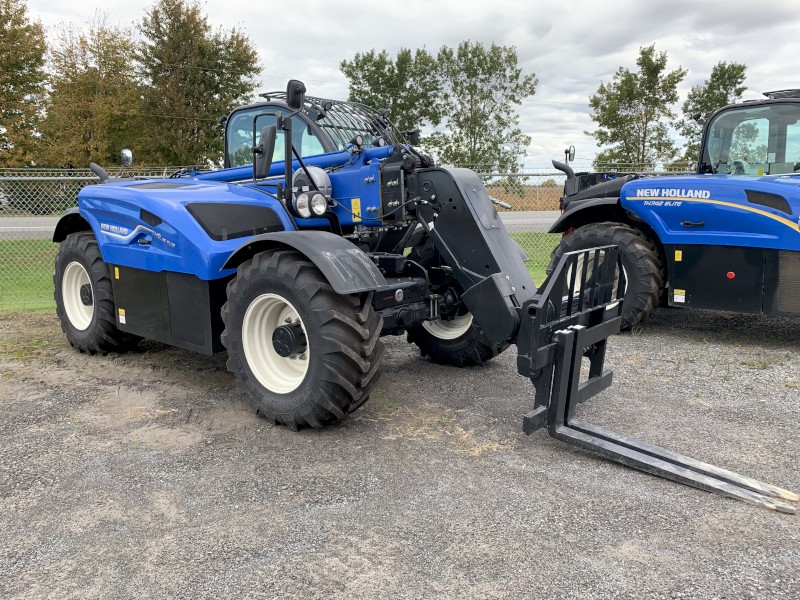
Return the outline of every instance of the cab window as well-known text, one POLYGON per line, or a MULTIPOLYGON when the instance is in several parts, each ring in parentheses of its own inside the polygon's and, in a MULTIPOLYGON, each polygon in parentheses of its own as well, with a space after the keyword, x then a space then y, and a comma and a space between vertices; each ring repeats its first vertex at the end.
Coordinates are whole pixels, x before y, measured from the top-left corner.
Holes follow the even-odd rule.
POLYGON ((718 114, 710 125, 702 167, 704 172, 739 175, 759 175, 792 173, 800 169, 800 103, 759 105, 751 108, 741 106, 718 114))
MULTIPOLYGON (((277 116, 263 113, 273 113, 279 111, 280 107, 262 106, 238 112, 230 119, 226 127, 227 143, 227 162, 230 167, 250 166, 253 160, 252 147, 260 141, 260 132, 263 127, 269 125, 277 125, 277 116), (254 140, 254 118, 256 119, 254 140)), ((302 157, 325 153, 322 143, 302 119, 295 117, 293 121, 293 144, 302 157)), ((284 160, 284 135, 279 131, 277 137, 273 157, 274 161, 284 160)))

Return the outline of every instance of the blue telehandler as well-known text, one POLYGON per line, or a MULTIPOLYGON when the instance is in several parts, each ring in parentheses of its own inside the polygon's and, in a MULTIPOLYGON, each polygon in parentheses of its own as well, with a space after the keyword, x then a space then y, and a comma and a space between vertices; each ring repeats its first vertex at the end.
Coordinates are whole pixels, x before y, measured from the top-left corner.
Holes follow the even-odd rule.
POLYGON ((285 92, 268 94, 260 102, 234 110, 225 121, 225 168, 214 171, 181 170, 164 179, 112 178, 94 164, 102 183, 81 190, 77 207, 64 214, 53 235, 60 246, 55 262, 54 284, 58 318, 71 345, 88 354, 126 351, 144 337, 205 354, 227 351, 229 367, 261 416, 290 428, 321 427, 342 419, 366 402, 378 379, 384 348, 380 336, 403 333, 434 361, 460 367, 481 364, 516 343, 518 371, 535 385, 534 407, 522 420, 526 434, 544 427, 557 438, 631 466, 700 488, 793 514, 799 497, 791 492, 707 465, 575 419, 575 406, 611 385, 612 373, 603 367, 607 338, 620 329, 624 282, 615 247, 607 246, 566 253, 538 291, 525 266, 521 250, 506 231, 480 178, 470 170, 438 168, 392 125, 387 114, 358 104, 306 97, 304 84, 292 79, 285 92))
POLYGON ((568 176, 561 201, 562 214, 549 232, 566 234, 552 255, 549 270, 553 270, 564 253, 610 243, 618 246, 627 282, 622 316, 624 329, 645 321, 659 304, 757 314, 800 316, 800 90, 784 90, 765 93, 766 99, 735 104, 716 110, 705 119, 699 159, 693 175, 653 176, 613 173, 575 173, 566 163, 552 162, 568 176))

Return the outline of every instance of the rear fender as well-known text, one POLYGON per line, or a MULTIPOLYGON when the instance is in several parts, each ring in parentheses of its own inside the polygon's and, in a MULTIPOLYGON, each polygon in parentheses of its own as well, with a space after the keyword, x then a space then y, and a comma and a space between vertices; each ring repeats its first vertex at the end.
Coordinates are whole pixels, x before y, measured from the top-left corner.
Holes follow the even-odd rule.
POLYGON ((333 288, 339 294, 351 294, 371 291, 388 284, 386 280, 367 254, 346 239, 332 233, 323 231, 299 231, 297 232, 278 232, 263 234, 251 238, 231 254, 223 266, 223 270, 235 268, 259 252, 283 248, 291 248, 302 253, 321 271, 333 288))

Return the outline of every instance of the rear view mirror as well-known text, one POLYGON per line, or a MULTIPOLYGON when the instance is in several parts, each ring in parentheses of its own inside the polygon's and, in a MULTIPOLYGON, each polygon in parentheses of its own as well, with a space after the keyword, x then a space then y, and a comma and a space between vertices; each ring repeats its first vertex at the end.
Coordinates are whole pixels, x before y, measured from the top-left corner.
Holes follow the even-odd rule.
POLYGON ((128 167, 132 165, 133 161, 133 155, 131 150, 126 148, 126 149, 121 150, 120 156, 123 167, 128 167))
POLYGON ((305 100, 306 87, 303 82, 296 80, 290 80, 287 85, 286 100, 288 105, 297 111, 303 107, 305 100))
POLYGON ((263 127, 261 131, 259 143, 253 147, 254 161, 253 165, 254 173, 254 180, 258 180, 266 178, 269 174, 273 156, 277 132, 277 128, 274 124, 263 127))

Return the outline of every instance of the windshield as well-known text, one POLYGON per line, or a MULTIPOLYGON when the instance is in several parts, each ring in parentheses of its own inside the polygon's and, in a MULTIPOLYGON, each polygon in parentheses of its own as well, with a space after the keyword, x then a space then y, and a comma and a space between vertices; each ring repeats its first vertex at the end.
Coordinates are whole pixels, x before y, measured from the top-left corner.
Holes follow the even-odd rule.
POLYGON ((719 113, 710 124, 700 172, 739 175, 753 175, 782 174, 800 172, 800 103, 775 103, 750 107, 743 105, 719 113))

